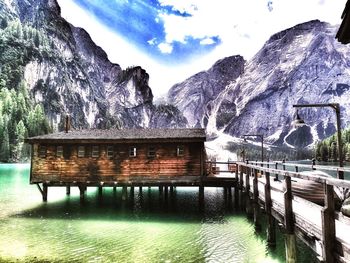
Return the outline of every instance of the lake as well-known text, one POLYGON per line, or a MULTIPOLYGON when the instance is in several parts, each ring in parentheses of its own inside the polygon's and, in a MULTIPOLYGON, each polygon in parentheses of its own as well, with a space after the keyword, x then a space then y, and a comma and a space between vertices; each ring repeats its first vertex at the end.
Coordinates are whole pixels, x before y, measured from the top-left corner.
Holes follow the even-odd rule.
MULTIPOLYGON (((231 205, 224 202, 223 188, 206 188, 205 193, 205 202, 204 211, 198 207, 198 188, 177 188, 175 194, 167 200, 159 196, 158 188, 144 187, 141 192, 135 187, 134 196, 126 201, 122 201, 120 188, 115 193, 109 188, 103 189, 103 197, 99 198, 97 188, 89 188, 84 204, 80 203, 78 189, 72 188, 70 197, 65 195, 65 188, 49 188, 47 204, 42 202, 41 195, 36 186, 29 184, 29 172, 30 168, 28 164, 0 164, 0 262, 169 262, 284 262, 284 236, 278 231, 276 248, 270 251, 267 247, 265 230, 255 234, 253 223, 244 214, 234 210, 231 205)), ((316 262, 315 255, 298 241, 299 262, 316 262)))

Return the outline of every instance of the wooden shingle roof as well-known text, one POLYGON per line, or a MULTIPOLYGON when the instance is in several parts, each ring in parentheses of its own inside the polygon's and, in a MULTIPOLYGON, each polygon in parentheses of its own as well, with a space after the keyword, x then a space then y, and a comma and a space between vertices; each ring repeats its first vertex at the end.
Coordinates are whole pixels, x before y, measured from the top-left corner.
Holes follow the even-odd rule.
POLYGON ((175 139, 189 139, 193 140, 206 141, 206 135, 204 129, 125 129, 121 130, 113 129, 106 130, 96 129, 89 129, 87 130, 72 130, 67 133, 65 132, 61 132, 49 134, 28 138, 26 142, 33 143, 37 142, 66 141, 66 142, 73 141, 83 141, 87 140, 100 141, 107 141, 130 140, 153 140, 160 139, 158 140, 175 139))

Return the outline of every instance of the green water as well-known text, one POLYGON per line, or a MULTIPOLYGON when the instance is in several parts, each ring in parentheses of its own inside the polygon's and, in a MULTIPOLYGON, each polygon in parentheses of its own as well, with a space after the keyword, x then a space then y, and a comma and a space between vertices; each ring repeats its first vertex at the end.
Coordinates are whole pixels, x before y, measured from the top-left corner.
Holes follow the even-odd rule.
MULTIPOLYGON (((65 194, 65 188, 49 188, 48 203, 43 203, 39 192, 35 185, 29 185, 29 165, 8 165, 2 164, 0 170, 0 262, 284 262, 284 247, 283 236, 278 232, 278 244, 276 249, 268 251, 264 231, 255 234, 253 225, 244 215, 231 209, 231 205, 224 202, 223 190, 219 188, 205 189, 205 211, 200 210, 198 204, 198 190, 194 188, 177 188, 175 196, 167 200, 161 199, 157 188, 143 188, 142 194, 136 187, 133 198, 129 197, 128 201, 121 202, 121 188, 114 194, 112 189, 104 189, 102 200, 98 195, 95 188, 88 188, 87 199, 84 204, 79 203, 79 191, 73 187, 69 198, 65 194)), ((314 255, 301 244, 298 244, 299 256, 298 262, 314 262, 314 255)))

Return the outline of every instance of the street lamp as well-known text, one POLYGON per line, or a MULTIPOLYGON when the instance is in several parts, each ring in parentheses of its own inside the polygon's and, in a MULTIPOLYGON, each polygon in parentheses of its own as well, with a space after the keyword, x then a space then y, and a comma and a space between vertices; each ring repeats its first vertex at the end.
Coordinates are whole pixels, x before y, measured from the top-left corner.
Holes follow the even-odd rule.
MULTIPOLYGON (((336 117, 337 136, 338 144, 337 142, 338 147, 339 159, 339 167, 343 167, 343 155, 342 150, 341 129, 340 108, 340 107, 338 103, 330 103, 326 104, 299 104, 293 105, 294 108, 298 108, 319 107, 331 107, 334 111, 335 109, 336 117)), ((300 117, 297 109, 296 118, 293 122, 294 126, 299 127, 300 127, 306 124, 305 123, 300 117)), ((344 172, 339 170, 338 175, 338 179, 344 179, 344 172)))
POLYGON ((246 138, 244 137, 259 137, 261 140, 261 162, 264 162, 264 152, 263 148, 264 150, 263 146, 264 148, 263 143, 264 139, 263 135, 259 134, 246 134, 248 135, 243 135, 244 139, 246 138))
POLYGON ((305 125, 305 121, 302 119, 301 118, 299 115, 298 111, 297 109, 296 116, 296 117, 294 121, 293 122, 293 126, 296 127, 301 127, 305 125))

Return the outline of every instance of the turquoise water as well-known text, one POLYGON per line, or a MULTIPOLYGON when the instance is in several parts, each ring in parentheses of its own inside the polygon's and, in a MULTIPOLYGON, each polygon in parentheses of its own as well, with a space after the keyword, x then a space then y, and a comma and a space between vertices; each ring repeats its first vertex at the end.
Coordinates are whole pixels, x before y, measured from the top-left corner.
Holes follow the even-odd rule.
MULTIPOLYGON (((265 232, 255 233, 252 222, 246 219, 246 216, 232 209, 231 205, 224 202, 223 190, 219 188, 205 189, 205 211, 200 210, 198 204, 198 190, 194 188, 177 188, 173 197, 166 200, 160 197, 157 188, 143 188, 141 193, 137 187, 132 198, 130 194, 127 201, 121 202, 121 188, 115 193, 109 188, 103 189, 103 197, 99 198, 96 188, 89 188, 85 204, 80 203, 78 189, 73 188, 69 197, 65 196, 65 188, 49 188, 47 204, 42 202, 40 193, 35 185, 29 185, 29 165, 2 164, 0 168, 0 262, 169 262, 284 262, 284 244, 283 237, 279 232, 277 248, 271 251, 267 248, 265 232)), ((312 253, 299 243, 299 262, 310 262, 315 261, 312 253)))

